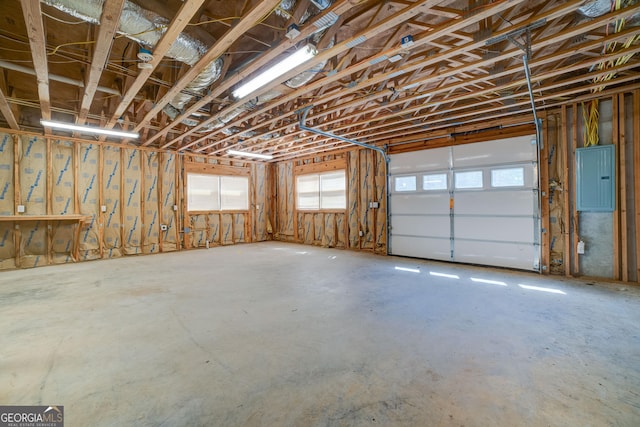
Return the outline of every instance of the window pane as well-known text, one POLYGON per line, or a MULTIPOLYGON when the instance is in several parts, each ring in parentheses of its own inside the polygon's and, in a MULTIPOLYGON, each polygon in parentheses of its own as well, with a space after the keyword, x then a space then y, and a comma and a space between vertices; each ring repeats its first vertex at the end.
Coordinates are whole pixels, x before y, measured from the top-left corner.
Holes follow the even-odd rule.
POLYGON ((327 173, 320 175, 320 205, 321 209, 346 209, 346 186, 345 171, 340 171, 338 172, 327 173))
POLYGON ((483 188, 483 180, 482 171, 471 171, 467 172, 455 172, 455 189, 483 188))
POLYGON ((399 192, 408 191, 416 191, 416 176, 406 176, 404 177, 395 177, 395 191, 399 192))
POLYGON ((496 187, 524 186, 524 168, 520 167, 515 168, 501 169, 495 169, 491 171, 491 186, 496 187))
POLYGON ((221 176, 221 210, 248 210, 248 177, 243 177, 221 176))
POLYGON ((219 194, 218 190, 219 186, 219 177, 212 175, 193 174, 189 173, 187 176, 187 185, 188 211, 199 211, 220 210, 219 194))
POLYGON ((318 210, 320 206, 319 203, 319 174, 312 174, 310 175, 302 175, 296 177, 297 205, 297 209, 312 210, 318 210))
POLYGON ((446 172, 441 174, 432 174, 423 176, 423 190, 447 190, 447 176, 446 172))

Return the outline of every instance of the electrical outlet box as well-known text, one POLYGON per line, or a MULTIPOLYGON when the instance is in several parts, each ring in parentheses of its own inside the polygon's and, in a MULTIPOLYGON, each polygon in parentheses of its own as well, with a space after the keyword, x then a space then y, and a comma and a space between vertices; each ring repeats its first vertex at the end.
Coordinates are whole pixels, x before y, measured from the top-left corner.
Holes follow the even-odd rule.
POLYGON ((408 35, 401 38, 401 45, 403 48, 407 48, 412 46, 414 43, 413 37, 412 35, 408 35))
POLYGON ((173 209, 174 211, 178 211, 178 206, 177 205, 173 205, 173 209))
POLYGON ((257 210, 259 210, 261 205, 257 204, 255 206, 256 211, 257 210))
POLYGON ((362 237, 364 236, 364 233, 361 229, 359 232, 359 236, 362 237))
POLYGON ((168 226, 165 224, 161 224, 160 226, 160 230, 162 231, 166 231, 168 230, 168 226))
POLYGON ((585 253, 585 242, 583 241, 579 241, 577 245, 577 254, 579 254, 581 255, 585 253))
POLYGON ((371 202, 369 204, 370 209, 371 208, 375 208, 373 209, 379 208, 379 202, 375 201, 371 202))
POLYGON ((291 24, 287 29, 287 31, 285 35, 288 39, 293 40, 299 36, 300 35, 300 31, 297 25, 295 24, 291 24))
POLYGON ((25 213, 25 206, 23 205, 18 205, 17 208, 17 213, 25 213))
POLYGON ((105 205, 101 205, 101 212, 103 212, 103 213, 107 211, 107 206, 105 205))

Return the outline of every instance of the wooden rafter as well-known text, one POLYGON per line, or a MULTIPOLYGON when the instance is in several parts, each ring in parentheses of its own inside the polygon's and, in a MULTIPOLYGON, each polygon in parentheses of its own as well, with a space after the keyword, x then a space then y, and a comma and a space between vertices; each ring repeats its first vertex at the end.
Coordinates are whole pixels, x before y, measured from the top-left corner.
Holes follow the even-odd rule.
POLYGON ((204 0, 187 0, 181 7, 163 35, 154 48, 153 53, 154 58, 150 62, 150 68, 141 69, 135 80, 129 87, 126 92, 108 123, 107 127, 113 127, 117 121, 126 110, 140 90, 158 66, 172 45, 178 35, 182 32, 196 12, 197 12, 204 2, 204 0))
POLYGON ((96 90, 110 54, 114 36, 118 28, 122 10, 126 0, 105 0, 101 17, 98 35, 88 78, 87 78, 82 99, 79 113, 76 122, 78 124, 83 124, 86 119, 93 101, 96 90))
POLYGON ((46 39, 42 17, 42 13, 40 5, 40 0, 21 0, 21 4, 27 30, 37 82, 38 94, 42 119, 47 120, 51 120, 51 111, 50 94, 46 45, 46 39))
POLYGON ((233 27, 224 34, 201 58, 194 66, 190 68, 172 88, 168 92, 157 105, 152 108, 141 122, 136 126, 135 130, 139 130, 152 120, 156 115, 206 67, 213 61, 225 53, 228 48, 247 30, 255 25, 278 4, 279 0, 265 0, 258 3, 233 27))

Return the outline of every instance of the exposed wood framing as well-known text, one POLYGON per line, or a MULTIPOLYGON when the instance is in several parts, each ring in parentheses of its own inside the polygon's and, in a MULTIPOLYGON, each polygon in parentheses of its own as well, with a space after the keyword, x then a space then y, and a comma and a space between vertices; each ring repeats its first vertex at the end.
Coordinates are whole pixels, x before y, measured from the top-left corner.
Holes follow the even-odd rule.
POLYGON ((94 98, 95 93, 104 69, 108 60, 114 36, 119 24, 121 13, 126 0, 105 0, 103 7, 95 49, 88 78, 87 79, 79 113, 76 122, 78 124, 83 124, 85 121, 94 98))

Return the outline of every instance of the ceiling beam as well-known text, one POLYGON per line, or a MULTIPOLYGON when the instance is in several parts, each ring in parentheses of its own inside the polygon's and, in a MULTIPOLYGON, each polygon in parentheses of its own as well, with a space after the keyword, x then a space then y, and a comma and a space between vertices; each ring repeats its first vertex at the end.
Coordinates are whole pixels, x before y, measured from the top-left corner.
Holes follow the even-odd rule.
POLYGON ((177 37, 182 32, 194 15, 200 8, 205 0, 186 0, 169 25, 166 31, 153 49, 153 60, 150 60, 151 68, 140 70, 135 80, 127 90, 107 125, 111 129, 126 110, 152 74, 161 62, 177 37))
POLYGON ((260 22, 264 17, 270 13, 279 2, 279 0, 264 0, 257 3, 235 26, 231 28, 202 56, 198 62, 185 73, 182 77, 155 106, 151 109, 140 123, 135 127, 135 131, 139 131, 147 124, 182 90, 206 67, 213 61, 226 52, 229 47, 248 30, 260 22))
POLYGON ((2 90, 0 88, 0 111, 11 128, 15 130, 20 130, 19 126, 8 102, 2 90))
POLYGON ((85 121, 92 103, 103 71, 109 58, 114 37, 119 25, 121 13, 126 0, 105 0, 101 17, 99 29, 89 75, 86 82, 79 113, 76 122, 77 124, 82 125, 85 121))
MULTIPOLYGON (((356 0, 341 0, 306 24, 300 29, 301 33, 295 41, 287 39, 278 45, 264 53, 251 64, 254 69, 259 68, 267 64, 280 55, 296 45, 298 41, 310 36, 318 29, 313 25, 331 13, 338 15, 345 13, 354 5, 359 2, 356 0)), ((143 145, 149 145, 166 134, 174 127, 181 123, 182 120, 212 101, 238 83, 247 77, 247 72, 239 72, 221 82, 218 86, 214 87, 211 93, 205 96, 191 106, 187 108, 185 112, 174 119, 170 124, 155 135, 148 139, 143 145)), ((168 143, 163 145, 162 148, 166 148, 177 141, 173 140, 168 143)))
MULTIPOLYGON (((51 120, 51 109, 46 44, 46 40, 40 4, 40 0, 21 0, 21 4, 30 45, 34 67, 36 75, 41 114, 42 119, 47 120, 51 120)), ((46 127, 45 131, 50 131, 46 127)))

